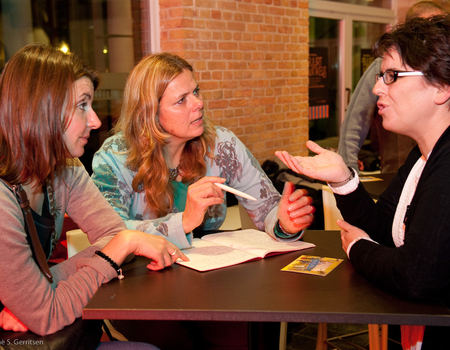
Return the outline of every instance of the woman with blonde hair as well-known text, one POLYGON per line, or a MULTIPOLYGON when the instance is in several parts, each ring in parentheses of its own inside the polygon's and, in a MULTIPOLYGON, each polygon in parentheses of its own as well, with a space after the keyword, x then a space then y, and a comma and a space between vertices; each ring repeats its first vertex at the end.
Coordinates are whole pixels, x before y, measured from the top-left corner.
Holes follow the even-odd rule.
POLYGON ((311 205, 311 200, 303 190, 294 191, 294 186, 288 182, 281 197, 254 157, 241 141, 228 129, 214 126, 205 113, 203 101, 191 65, 180 57, 169 53, 160 53, 144 57, 132 71, 126 84, 121 115, 115 128, 116 134, 106 140, 101 148, 94 156, 92 177, 102 193, 123 219, 129 228, 165 237, 179 248, 191 247, 192 238, 201 236, 203 232, 218 230, 224 221, 227 210, 224 193, 215 183, 224 184, 253 196, 258 200, 253 201, 237 196, 238 200, 248 212, 255 225, 276 240, 292 241, 300 239, 304 229, 312 222, 314 209, 311 205))
POLYGON ((198 85, 193 74, 193 67, 180 57, 166 52, 145 57, 134 69, 128 79, 125 89, 121 116, 115 128, 116 134, 108 139, 93 158, 93 179, 105 197, 121 216, 129 228, 164 236, 180 248, 190 247, 193 230, 204 231, 217 230, 223 223, 226 213, 223 191, 214 183, 223 183, 255 197, 258 201, 251 201, 238 196, 238 200, 246 209, 256 226, 277 240, 296 240, 300 238, 302 230, 311 223, 313 208, 302 190, 293 191, 293 185, 287 184, 282 199, 254 157, 232 132, 222 127, 214 127, 205 112, 198 85))

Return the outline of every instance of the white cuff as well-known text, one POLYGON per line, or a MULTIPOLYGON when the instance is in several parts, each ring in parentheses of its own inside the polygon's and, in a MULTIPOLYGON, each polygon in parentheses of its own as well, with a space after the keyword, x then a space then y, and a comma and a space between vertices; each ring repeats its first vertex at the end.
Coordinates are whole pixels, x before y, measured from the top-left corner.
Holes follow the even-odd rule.
POLYGON ((359 177, 356 171, 354 171, 354 178, 344 185, 339 187, 335 187, 328 185, 335 194, 346 195, 356 190, 359 184, 359 177))
POLYGON ((351 249, 354 244, 361 239, 363 239, 374 242, 374 243, 378 244, 377 242, 368 237, 357 237, 349 244, 346 252, 347 254, 347 256, 350 260, 350 255, 349 257, 350 251, 351 249))

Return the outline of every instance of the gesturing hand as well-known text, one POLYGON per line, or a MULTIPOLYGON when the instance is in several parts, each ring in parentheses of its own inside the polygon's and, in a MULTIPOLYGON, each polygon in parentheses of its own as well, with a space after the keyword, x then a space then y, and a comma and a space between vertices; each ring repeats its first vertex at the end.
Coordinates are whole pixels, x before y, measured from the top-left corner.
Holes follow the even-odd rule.
POLYGON ((296 190, 294 185, 290 182, 286 182, 284 187, 282 196, 278 208, 278 217, 281 226, 286 232, 293 233, 299 232, 311 224, 313 220, 313 214, 315 209, 312 205, 312 199, 307 196, 308 192, 302 189, 296 190))
POLYGON ((182 219, 184 231, 188 233, 197 227, 202 224, 206 212, 209 206, 223 203, 224 197, 222 190, 213 184, 216 182, 221 183, 225 182, 224 178, 208 176, 201 179, 188 187, 188 190, 185 209, 183 213, 183 219, 182 219))
POLYGON ((313 141, 307 141, 306 146, 313 152, 317 154, 315 157, 309 157, 291 156, 287 151, 278 151, 274 153, 280 160, 292 170, 296 172, 312 178, 328 182, 340 182, 346 180, 350 175, 350 171, 339 154, 325 149, 321 147, 313 141))

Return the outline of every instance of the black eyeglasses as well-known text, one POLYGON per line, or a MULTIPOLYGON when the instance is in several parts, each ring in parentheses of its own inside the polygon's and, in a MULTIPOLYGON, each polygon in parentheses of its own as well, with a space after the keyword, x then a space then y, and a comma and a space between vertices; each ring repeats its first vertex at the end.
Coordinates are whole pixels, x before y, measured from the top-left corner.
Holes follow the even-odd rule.
POLYGON ((382 77, 385 84, 388 85, 393 83, 399 78, 397 77, 412 76, 419 76, 424 75, 422 72, 418 71, 402 71, 386 70, 384 73, 376 74, 376 81, 377 81, 382 77))

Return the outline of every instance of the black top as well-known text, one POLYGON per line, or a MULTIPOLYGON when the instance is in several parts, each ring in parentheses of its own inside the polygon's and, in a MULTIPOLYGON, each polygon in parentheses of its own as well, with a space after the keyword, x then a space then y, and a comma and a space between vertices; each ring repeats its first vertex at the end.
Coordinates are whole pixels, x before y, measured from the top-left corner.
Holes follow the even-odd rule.
MULTIPOLYGON (((49 203, 46 186, 43 186, 44 192, 44 202, 42 211, 42 215, 37 214, 32 208, 31 210, 33 219, 40 242, 43 248, 43 249, 48 261, 51 255, 52 238, 51 240, 53 229, 54 231, 55 221, 49 210, 49 203)), ((31 245, 30 238, 28 234, 27 239, 29 244, 31 245)))

